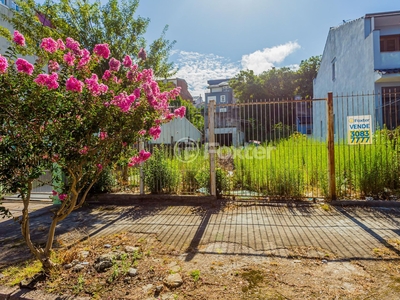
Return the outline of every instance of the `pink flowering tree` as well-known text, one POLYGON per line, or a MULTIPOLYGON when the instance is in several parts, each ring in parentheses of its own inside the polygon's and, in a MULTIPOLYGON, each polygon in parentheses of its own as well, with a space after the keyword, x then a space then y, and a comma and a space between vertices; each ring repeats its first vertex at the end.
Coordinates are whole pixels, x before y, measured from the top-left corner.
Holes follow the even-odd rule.
MULTIPOLYGON (((82 206, 89 191, 105 167, 131 152, 129 145, 141 138, 157 138, 160 134, 160 125, 174 118, 184 116, 184 107, 175 114, 171 114, 168 109, 168 102, 179 94, 179 89, 161 92, 151 69, 139 69, 137 62, 145 58, 144 53, 140 53, 141 58, 126 56, 122 62, 112 57, 107 44, 100 44, 91 49, 82 49, 79 43, 71 38, 55 40, 49 37, 42 40, 34 65, 18 56, 25 46, 24 37, 17 32, 13 38, 14 44, 8 49, 7 56, 0 56, 0 116, 1 120, 0 135, 0 152, 2 159, 0 166, 0 183, 10 192, 19 192, 24 204, 21 225, 22 234, 30 250, 42 263, 45 271, 53 267, 50 256, 57 223, 63 220, 74 210, 82 206), (33 183, 46 169, 50 169, 56 165, 66 176, 66 184, 52 194, 62 202, 53 216, 45 248, 37 246, 30 240, 30 228, 28 210, 33 183), (109 67, 101 77, 93 73, 97 66, 107 61, 109 67)), ((128 166, 133 167, 148 159, 151 154, 143 150, 129 159, 128 166)))

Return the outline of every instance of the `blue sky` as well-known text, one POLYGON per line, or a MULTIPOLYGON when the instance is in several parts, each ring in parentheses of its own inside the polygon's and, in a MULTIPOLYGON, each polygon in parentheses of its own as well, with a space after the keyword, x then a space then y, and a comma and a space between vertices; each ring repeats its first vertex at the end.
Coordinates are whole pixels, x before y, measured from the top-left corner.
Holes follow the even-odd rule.
MULTIPOLYGON (((207 80, 232 77, 243 69, 253 69, 257 74, 274 67, 291 66, 295 68, 303 60, 323 53, 325 43, 330 27, 337 26, 347 21, 359 18, 369 13, 400 10, 400 2, 396 0, 336 0, 332 1, 322 0, 141 0, 136 15, 150 18, 151 21, 145 36, 149 42, 159 37, 165 25, 170 25, 165 38, 176 41, 171 58, 178 70, 176 76, 186 80, 193 96, 203 95, 206 90, 207 80)), ((107 0, 101 0, 104 4, 107 0)))

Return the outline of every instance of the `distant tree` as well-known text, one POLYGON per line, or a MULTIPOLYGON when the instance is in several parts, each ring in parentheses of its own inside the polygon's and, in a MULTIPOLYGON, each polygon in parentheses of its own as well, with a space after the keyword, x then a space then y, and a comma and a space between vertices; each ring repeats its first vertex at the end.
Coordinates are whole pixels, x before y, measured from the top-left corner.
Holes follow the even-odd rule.
MULTIPOLYGON (((39 45, 43 37, 61 38, 72 37, 80 43, 82 48, 86 48, 91 51, 95 45, 107 41, 115 59, 122 60, 125 54, 136 56, 142 47, 147 50, 147 58, 143 64, 143 68, 152 68, 156 77, 166 78, 173 74, 173 65, 168 60, 169 54, 175 42, 171 42, 164 37, 169 26, 164 28, 159 38, 147 45, 144 35, 150 20, 139 16, 134 18, 140 0, 109 0, 105 5, 101 5, 100 1, 78 0, 63 0, 57 1, 47 0, 41 5, 37 4, 32 0, 13 0, 20 7, 20 11, 15 11, 12 17, 2 16, 26 37, 28 45, 34 45, 26 50, 31 53, 36 53, 35 46, 39 45)), ((0 28, 0 34, 11 40, 11 34, 4 28, 0 28)), ((109 67, 103 63, 97 73, 101 74, 109 67)))
POLYGON ((233 89, 235 97, 241 102, 245 102, 249 100, 259 99, 263 99, 265 97, 264 92, 261 81, 259 76, 255 75, 253 70, 242 70, 234 77, 229 81, 229 86, 233 89))
POLYGON ((300 95, 302 98, 306 98, 311 99, 313 96, 313 81, 316 77, 320 66, 322 55, 318 56, 313 56, 308 59, 301 61, 299 69, 297 72, 297 80, 296 84, 297 86, 296 91, 296 95, 300 95))
POLYGON ((300 95, 304 98, 312 98, 313 94, 313 80, 316 76, 321 62, 321 56, 313 56, 308 59, 301 61, 298 71, 296 71, 287 67, 277 68, 273 68, 256 76, 252 70, 240 71, 235 77, 230 80, 229 84, 233 88, 235 96, 241 102, 252 100, 283 99, 292 98, 296 95, 300 95))
POLYGON ((264 96, 263 100, 264 99, 286 99, 291 98, 295 95, 296 85, 296 72, 286 66, 281 68, 273 68, 260 74, 259 76, 264 96))
MULTIPOLYGON (((280 101, 294 98, 294 96, 299 95, 303 98, 312 98, 313 84, 313 79, 316 77, 320 63, 321 56, 314 56, 301 62, 297 71, 287 67, 277 68, 273 68, 258 75, 254 74, 252 70, 241 71, 233 78, 228 82, 234 91, 235 97, 241 102, 267 101, 271 100, 280 101)), ((246 134, 247 139, 268 139, 271 135, 281 138, 287 136, 287 133, 283 134, 275 134, 283 128, 290 133, 295 123, 296 106, 292 103, 278 103, 280 104, 268 105, 261 109, 248 110, 242 114, 247 116, 247 122, 243 129, 246 134)))

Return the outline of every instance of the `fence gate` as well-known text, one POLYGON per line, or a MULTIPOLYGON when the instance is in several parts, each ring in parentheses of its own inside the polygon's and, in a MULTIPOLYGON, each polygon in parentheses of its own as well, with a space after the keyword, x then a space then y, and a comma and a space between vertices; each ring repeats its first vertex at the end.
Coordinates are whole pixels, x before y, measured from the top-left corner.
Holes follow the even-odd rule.
POLYGON ((313 137, 313 127, 319 126, 313 122, 313 105, 323 105, 326 109, 326 99, 316 99, 312 100, 287 100, 253 101, 244 103, 224 104, 215 104, 214 100, 209 103, 209 112, 206 116, 206 134, 209 142, 210 158, 215 157, 215 184, 216 194, 238 198, 282 198, 287 199, 310 198, 320 198, 329 196, 329 183, 328 176, 329 172, 328 150, 325 136, 320 139, 313 137), (216 146, 211 145, 214 139, 216 146))

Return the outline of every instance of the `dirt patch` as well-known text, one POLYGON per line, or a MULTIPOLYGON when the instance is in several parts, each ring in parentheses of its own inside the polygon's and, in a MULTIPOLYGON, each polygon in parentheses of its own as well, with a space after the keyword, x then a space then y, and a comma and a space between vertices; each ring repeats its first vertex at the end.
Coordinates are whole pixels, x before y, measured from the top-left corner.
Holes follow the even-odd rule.
MULTIPOLYGON (((36 285, 37 290, 58 295, 87 297, 91 299, 367 299, 396 299, 400 290, 400 268, 397 255, 385 249, 376 252, 376 260, 354 261, 343 261, 323 249, 307 248, 277 249, 275 253, 265 253, 241 246, 241 255, 228 255, 233 248, 237 249, 238 245, 222 242, 201 245, 197 252, 180 252, 161 243, 155 235, 146 235, 121 233, 111 236, 89 239, 67 249, 63 248, 56 249, 54 258, 60 263, 47 280, 36 285), (102 271, 99 264, 109 258, 109 264, 102 271), (320 257, 324 254, 323 259, 313 257, 320 257)), ((4 268, 0 284, 5 285, 12 279, 4 268)), ((390 241, 394 245, 398 242, 390 241)))

